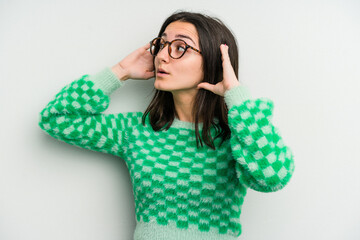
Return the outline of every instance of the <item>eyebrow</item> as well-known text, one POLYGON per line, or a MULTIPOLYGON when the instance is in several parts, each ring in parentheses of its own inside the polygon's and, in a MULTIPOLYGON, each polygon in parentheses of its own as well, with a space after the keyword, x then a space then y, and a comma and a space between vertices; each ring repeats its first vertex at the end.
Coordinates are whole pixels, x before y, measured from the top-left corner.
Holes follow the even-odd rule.
MULTIPOLYGON (((190 40, 196 45, 195 43, 189 36, 181 34, 177 34, 177 35, 174 36, 176 37, 185 38, 190 40)), ((167 35, 168 34, 164 33, 160 36, 162 37, 165 36, 163 37, 167 37, 167 35)))

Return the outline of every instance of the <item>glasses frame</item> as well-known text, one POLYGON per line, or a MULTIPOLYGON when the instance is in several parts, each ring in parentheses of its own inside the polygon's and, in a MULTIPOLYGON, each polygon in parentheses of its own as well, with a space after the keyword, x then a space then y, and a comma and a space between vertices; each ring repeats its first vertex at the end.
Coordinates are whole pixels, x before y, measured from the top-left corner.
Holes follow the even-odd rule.
POLYGON ((174 59, 178 59, 182 57, 186 52, 189 48, 201 54, 202 54, 201 51, 195 48, 190 45, 189 45, 182 39, 175 39, 171 41, 166 41, 161 37, 157 37, 150 41, 150 51, 151 55, 156 56, 162 49, 166 47, 167 43, 169 45, 168 49, 168 53, 170 57, 174 59), (179 40, 185 43, 186 48, 185 49, 181 56, 177 58, 174 58, 171 54, 171 46, 173 42, 177 41, 179 40), (162 39, 164 42, 164 47, 160 49, 156 55, 152 53, 151 48, 153 44, 152 43, 157 39, 162 39))

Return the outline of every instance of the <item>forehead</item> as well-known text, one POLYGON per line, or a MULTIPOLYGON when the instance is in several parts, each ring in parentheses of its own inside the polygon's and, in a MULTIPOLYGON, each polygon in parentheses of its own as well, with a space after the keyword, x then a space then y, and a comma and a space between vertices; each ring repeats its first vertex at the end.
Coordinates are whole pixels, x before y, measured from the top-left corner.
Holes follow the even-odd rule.
POLYGON ((183 39, 187 42, 192 42, 196 45, 198 45, 198 35, 197 30, 193 24, 186 22, 185 22, 176 21, 169 24, 162 35, 165 39, 170 40, 177 38, 183 39))

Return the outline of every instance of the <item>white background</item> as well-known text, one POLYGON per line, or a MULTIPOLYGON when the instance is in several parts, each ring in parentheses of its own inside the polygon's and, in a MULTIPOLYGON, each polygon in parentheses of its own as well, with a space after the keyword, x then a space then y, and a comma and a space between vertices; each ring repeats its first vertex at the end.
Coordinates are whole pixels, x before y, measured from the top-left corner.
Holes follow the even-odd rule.
MULTIPOLYGON (((99 240, 131 240, 135 226, 134 199, 128 170, 123 160, 113 156, 81 149, 56 140, 45 134, 38 126, 38 114, 62 87, 85 74, 94 74, 106 67, 111 67, 132 51, 145 44, 156 36, 164 20, 177 9, 202 12, 222 19, 237 36, 240 54, 239 79, 250 88, 253 97, 270 97, 275 103, 273 122, 280 130, 286 144, 292 148, 295 158, 296 170, 290 182, 283 190, 273 193, 261 193, 249 190, 244 203, 241 217, 243 232, 239 239, 253 240, 360 239, 360 159, 359 155, 360 55, 360 2, 356 0, 317 0, 295 1, 284 0, 222 1, 128 1, 112 0, 102 1, 88 0, 76 1, 72 0, 40 1, 0 0, 0 127, 0 240, 99 240)), ((111 96, 111 103, 106 113, 144 110, 151 99, 154 79, 147 80, 131 80, 111 96)))

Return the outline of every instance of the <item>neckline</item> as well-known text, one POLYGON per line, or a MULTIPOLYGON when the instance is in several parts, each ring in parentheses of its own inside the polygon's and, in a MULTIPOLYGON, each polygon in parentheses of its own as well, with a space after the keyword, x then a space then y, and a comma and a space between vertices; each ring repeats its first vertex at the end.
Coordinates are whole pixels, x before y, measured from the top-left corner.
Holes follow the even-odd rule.
MULTIPOLYGON (((172 124, 170 128, 172 127, 177 128, 183 128, 193 130, 195 130, 195 124, 194 122, 190 122, 182 121, 176 117, 175 117, 172 124)), ((203 128, 203 123, 201 122, 202 123, 198 123, 199 130, 200 132, 203 128)), ((215 116, 214 121, 216 124, 219 123, 218 117, 217 119, 215 116)))
MULTIPOLYGON (((193 122, 182 121, 176 117, 175 117, 171 126, 171 127, 178 128, 184 128, 188 129, 195 130, 195 123, 193 122)), ((199 130, 201 130, 203 127, 203 123, 201 122, 202 123, 198 123, 199 130)))

